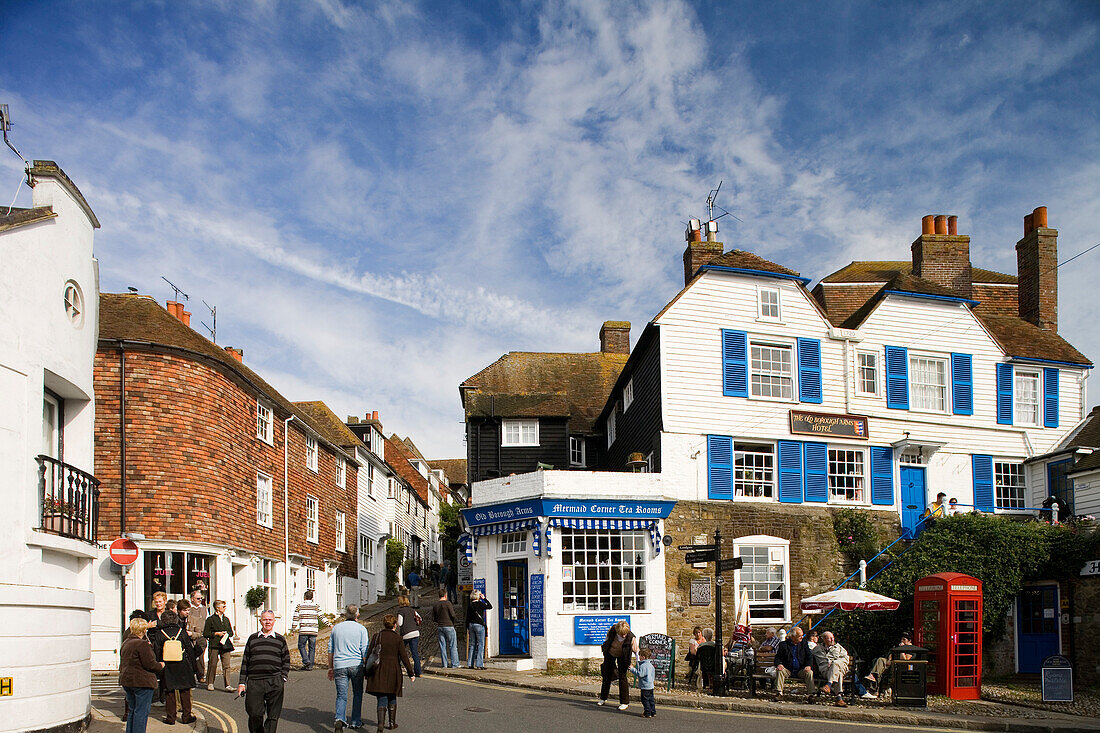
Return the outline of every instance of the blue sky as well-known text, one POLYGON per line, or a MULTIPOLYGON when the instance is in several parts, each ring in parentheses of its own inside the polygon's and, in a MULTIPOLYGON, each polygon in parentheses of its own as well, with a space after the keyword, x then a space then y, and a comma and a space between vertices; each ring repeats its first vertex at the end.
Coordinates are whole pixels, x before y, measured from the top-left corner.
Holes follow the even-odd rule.
MULTIPOLYGON (((1013 273, 1023 214, 1046 204, 1063 260, 1100 241, 1100 3, 925 3, 453 2, 250 1, 69 3, 9 0, 0 6, 0 100, 12 107, 12 139, 28 158, 55 159, 80 186, 104 226, 95 237, 104 292, 134 287, 163 301, 172 295, 163 275, 192 295, 188 309, 207 320, 200 298, 219 307, 218 343, 244 348, 246 361, 293 400, 324 399, 340 416, 379 410, 387 429, 412 436, 430 458, 464 455, 458 383, 509 350, 590 351, 603 320, 632 320, 634 337, 682 284, 683 219, 703 213, 707 191, 724 179, 720 202, 743 221, 724 218, 720 240, 787 265, 816 280, 853 259, 906 259, 924 213, 957 214, 976 266, 1013 273)), ((1100 362, 1100 306, 1091 292, 1100 269, 1099 249, 1060 270, 1062 334, 1100 362)), ((0 149, 0 199, 11 201, 22 173, 18 158, 0 149)))

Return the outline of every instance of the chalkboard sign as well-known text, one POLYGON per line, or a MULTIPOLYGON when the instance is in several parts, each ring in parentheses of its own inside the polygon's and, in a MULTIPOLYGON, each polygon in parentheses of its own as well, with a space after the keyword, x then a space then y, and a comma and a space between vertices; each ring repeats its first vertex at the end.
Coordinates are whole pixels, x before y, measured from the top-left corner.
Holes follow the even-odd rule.
POLYGON ((529 596, 530 604, 529 615, 531 636, 544 636, 544 574, 530 574, 530 589, 529 596))
POLYGON ((655 682, 666 684, 666 689, 671 689, 674 676, 675 654, 675 641, 669 636, 658 633, 650 633, 640 638, 639 648, 649 648, 653 653, 652 661, 655 668, 655 682))
POLYGON ((707 576, 702 578, 695 578, 691 580, 689 596, 689 606, 708 606, 712 604, 711 593, 711 582, 707 576))
POLYGON ((630 622, 630 617, 626 615, 602 615, 598 616, 574 616, 574 645, 602 645, 606 639, 609 630, 612 625, 620 621, 630 622))
POLYGON ((1054 655, 1046 658, 1042 664, 1042 701, 1047 702, 1073 702, 1072 675, 1072 669, 1069 661, 1066 657, 1059 655, 1054 655))

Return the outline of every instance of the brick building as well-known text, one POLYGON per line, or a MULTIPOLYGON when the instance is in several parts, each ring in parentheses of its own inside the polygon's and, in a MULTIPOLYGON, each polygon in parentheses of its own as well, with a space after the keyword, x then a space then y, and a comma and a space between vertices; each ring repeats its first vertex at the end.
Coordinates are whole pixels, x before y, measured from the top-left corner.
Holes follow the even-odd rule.
POLYGON ((290 402, 244 363, 241 350, 219 347, 189 327, 189 315, 180 303, 169 302, 167 311, 149 297, 103 293, 100 300, 100 330, 94 377, 97 400, 95 456, 103 470, 99 524, 100 537, 138 532, 142 554, 127 576, 119 576, 104 555, 97 563, 96 609, 93 619, 93 667, 113 668, 120 614, 148 606, 152 592, 162 590, 176 598, 203 582, 213 598, 225 600, 236 631, 247 634, 255 623, 244 605, 244 593, 256 585, 268 588, 266 606, 275 611, 279 629, 289 628, 291 611, 306 588, 313 588, 324 611, 335 611, 356 576, 357 458, 339 445, 343 436, 290 402))

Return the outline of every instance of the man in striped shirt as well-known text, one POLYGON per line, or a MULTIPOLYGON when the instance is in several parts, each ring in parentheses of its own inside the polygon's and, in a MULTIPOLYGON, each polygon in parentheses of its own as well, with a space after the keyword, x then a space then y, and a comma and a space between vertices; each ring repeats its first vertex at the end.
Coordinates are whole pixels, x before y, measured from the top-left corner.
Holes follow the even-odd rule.
POLYGON ((297 644, 304 670, 308 671, 313 668, 315 660, 316 639, 318 632, 318 620, 320 612, 319 606, 313 602, 313 591, 307 589, 303 595, 303 601, 296 606, 292 621, 292 630, 298 630, 298 640, 297 644))
POLYGON ((248 718, 249 733, 275 733, 281 712, 284 692, 284 685, 288 678, 290 669, 290 653, 285 638, 274 631, 275 617, 273 611, 267 610, 260 615, 261 631, 252 634, 245 644, 239 676, 238 696, 245 695, 245 707, 248 718))

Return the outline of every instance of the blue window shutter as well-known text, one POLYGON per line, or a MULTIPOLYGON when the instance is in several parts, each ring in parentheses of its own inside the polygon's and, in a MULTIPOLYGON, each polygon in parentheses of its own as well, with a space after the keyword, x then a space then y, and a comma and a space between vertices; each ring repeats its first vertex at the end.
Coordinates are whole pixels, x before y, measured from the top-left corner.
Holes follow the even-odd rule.
POLYGON ((998 363, 996 367, 997 411, 997 423, 1011 425, 1013 421, 1013 365, 1006 363, 998 363))
POLYGON ((974 505, 981 512, 992 512, 994 508, 994 499, 992 457, 987 455, 972 455, 974 505))
POLYGON ((732 438, 726 436, 708 435, 707 439, 708 455, 708 499, 732 499, 732 438))
POLYGON ((893 505, 894 499, 892 447, 871 447, 871 500, 874 505, 893 505))
POLYGON ((827 467, 828 469, 827 445, 823 443, 804 442, 803 447, 804 486, 805 502, 827 502, 828 496, 827 467))
POLYGON ((887 408, 909 410, 908 373, 908 362, 907 349, 902 347, 885 346, 887 408))
POLYGON ((802 452, 803 444, 797 441, 779 441, 778 445, 779 453, 779 502, 794 503, 801 503, 803 496, 802 452))
POLYGON ((817 339, 797 338, 798 351, 799 397, 801 402, 822 404, 821 342, 817 339))
POLYGON ((971 354, 951 353, 952 390, 952 401, 953 413, 957 415, 973 415, 973 393, 972 358, 971 354))
POLYGON ((1059 370, 1055 368, 1044 368, 1044 427, 1055 428, 1059 426, 1059 370))
POLYGON ((722 330, 723 393, 725 396, 742 397, 748 397, 748 359, 747 336, 746 332, 733 330, 722 330))

